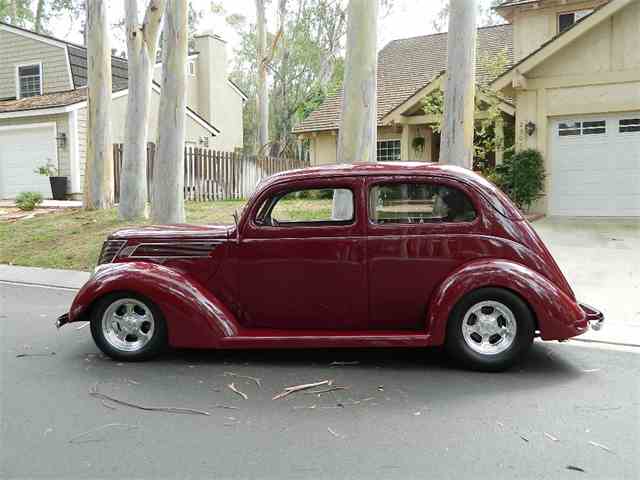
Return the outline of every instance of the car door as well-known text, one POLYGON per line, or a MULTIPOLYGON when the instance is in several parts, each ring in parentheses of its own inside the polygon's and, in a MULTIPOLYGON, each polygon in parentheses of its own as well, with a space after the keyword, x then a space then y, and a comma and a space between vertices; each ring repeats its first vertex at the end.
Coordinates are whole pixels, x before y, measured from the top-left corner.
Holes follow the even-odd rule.
POLYGON ((367 182, 368 221, 367 226, 367 251, 369 286, 370 323, 371 329, 424 329, 428 302, 433 291, 444 279, 468 258, 467 237, 479 228, 478 208, 474 204, 467 188, 459 182, 447 178, 394 176, 373 178, 367 182))
POLYGON ((364 228, 365 209, 362 187, 363 179, 356 177, 297 181, 293 184, 276 185, 265 192, 256 201, 243 228, 237 249, 237 260, 241 301, 240 316, 246 326, 256 328, 292 329, 350 330, 367 328, 368 306, 364 228), (351 201, 351 210, 343 208, 337 218, 333 209, 333 195, 341 195, 343 207, 351 201))

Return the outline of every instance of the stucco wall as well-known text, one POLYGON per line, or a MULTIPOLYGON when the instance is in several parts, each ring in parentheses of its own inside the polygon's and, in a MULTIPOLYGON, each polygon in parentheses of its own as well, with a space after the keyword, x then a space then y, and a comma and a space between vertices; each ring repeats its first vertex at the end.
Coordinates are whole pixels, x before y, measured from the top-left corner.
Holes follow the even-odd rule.
MULTIPOLYGON (((127 104, 127 95, 123 95, 113 100, 112 107, 112 134, 114 143, 123 143, 125 135, 125 124, 127 104)), ((148 139, 152 142, 156 143, 158 128, 158 116, 160 96, 156 91, 152 91, 149 119, 148 139)), ((210 133, 188 116, 186 122, 185 141, 198 144, 199 137, 206 136, 210 137, 210 133)))
POLYGON ((72 88, 66 56, 66 49, 44 43, 40 41, 0 29, 0 99, 16 98, 16 65, 42 62, 43 72, 43 89, 45 93, 49 93, 69 90, 72 88))
POLYGON ((513 19, 514 51, 515 60, 518 61, 526 56, 538 48, 557 34, 558 14, 572 11, 595 8, 600 5, 607 3, 606 0, 592 0, 577 2, 571 1, 563 3, 559 2, 554 5, 536 6, 527 5, 523 8, 516 9, 513 19))

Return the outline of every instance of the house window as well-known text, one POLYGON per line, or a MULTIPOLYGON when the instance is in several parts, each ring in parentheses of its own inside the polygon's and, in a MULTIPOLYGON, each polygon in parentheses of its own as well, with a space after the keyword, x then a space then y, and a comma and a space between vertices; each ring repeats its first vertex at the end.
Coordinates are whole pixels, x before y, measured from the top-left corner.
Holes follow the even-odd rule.
POLYGON ((636 118, 634 119, 623 119, 619 120, 619 132, 621 133, 640 132, 640 118, 636 118))
POLYGON ((24 98, 42 95, 42 64, 33 64, 31 65, 21 65, 17 67, 18 87, 18 98, 24 98))
POLYGON ((604 134, 606 133, 606 123, 605 119, 600 121, 586 121, 582 123, 582 131, 583 135, 604 134))
POLYGON ((562 137, 567 136, 587 135, 606 134, 606 120, 593 120, 595 121, 571 122, 563 122, 558 124, 558 135, 562 137))
POLYGON ((386 140, 382 141, 377 141, 377 161, 399 161, 401 153, 401 140, 386 140))
POLYGON ((414 224, 452 222, 456 223, 473 221, 476 217, 476 213, 472 203, 465 193, 452 187, 430 183, 389 183, 374 186, 370 191, 369 200, 369 213, 371 222, 375 224, 414 224))
POLYGON ((563 123, 565 122, 558 124, 558 135, 562 137, 563 136, 573 136, 581 134, 581 122, 573 122, 563 123))
POLYGON ((187 74, 191 76, 195 76, 195 63, 194 61, 190 61, 188 62, 187 63, 187 74))
POLYGON ((562 13, 558 15, 558 34, 566 30, 581 19, 593 12, 593 9, 586 9, 584 10, 580 10, 573 12, 562 13))

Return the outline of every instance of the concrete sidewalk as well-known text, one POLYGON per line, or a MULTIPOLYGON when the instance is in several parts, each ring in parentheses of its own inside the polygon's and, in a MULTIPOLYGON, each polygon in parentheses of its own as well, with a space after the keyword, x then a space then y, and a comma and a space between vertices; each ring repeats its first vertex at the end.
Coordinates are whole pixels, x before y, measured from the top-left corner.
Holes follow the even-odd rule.
POLYGON ((19 284, 55 287, 73 289, 79 289, 89 279, 90 273, 77 271, 15 266, 0 264, 0 282, 7 282, 19 284))
MULTIPOLYGON (((90 273, 78 271, 13 266, 0 264, 0 282, 29 286, 37 286, 61 288, 77 290, 89 279, 90 273)), ((583 342, 612 343, 620 345, 635 346, 640 347, 640 330, 633 324, 626 324, 624 319, 615 319, 605 318, 605 327, 600 331, 594 331, 590 330, 586 333, 575 339, 583 342)))

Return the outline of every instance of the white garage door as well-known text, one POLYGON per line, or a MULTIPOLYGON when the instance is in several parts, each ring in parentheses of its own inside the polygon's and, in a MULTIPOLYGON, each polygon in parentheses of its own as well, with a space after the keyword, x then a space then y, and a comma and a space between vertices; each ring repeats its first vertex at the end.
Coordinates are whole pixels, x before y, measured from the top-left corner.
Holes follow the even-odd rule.
POLYGON ((559 119, 551 122, 550 142, 551 148, 551 173, 550 214, 562 216, 640 216, 640 112, 634 114, 593 116, 559 119))
POLYGON ((0 198, 15 198, 18 193, 25 191, 32 191, 39 192, 46 198, 51 198, 51 190, 48 178, 33 172, 37 167, 51 163, 57 166, 56 132, 54 124, 41 124, 41 125, 7 129, 0 126, 0 198))

